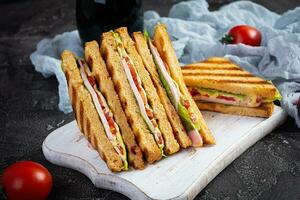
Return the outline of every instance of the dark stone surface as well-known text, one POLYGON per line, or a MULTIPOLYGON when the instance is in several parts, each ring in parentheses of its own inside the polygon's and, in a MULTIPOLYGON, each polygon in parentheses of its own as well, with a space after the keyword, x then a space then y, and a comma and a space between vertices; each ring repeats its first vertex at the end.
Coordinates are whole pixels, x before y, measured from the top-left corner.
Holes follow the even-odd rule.
MULTIPOLYGON (((21 160, 33 160, 39 162, 48 168, 54 177, 54 186, 49 199, 128 199, 119 193, 95 188, 85 176, 73 170, 53 165, 46 161, 41 151, 41 145, 45 137, 56 128, 64 125, 74 119, 72 114, 65 115, 57 109, 58 100, 57 91, 57 83, 55 78, 45 78, 35 71, 29 60, 30 53, 35 49, 37 42, 46 37, 51 37, 62 32, 75 29, 75 1, 71 0, 60 1, 56 0, 33 0, 29 1, 19 1, 18 3, 0 4, 0 133, 0 175, 8 165, 21 160)), ((250 148, 237 159, 213 180, 195 199, 300 199, 300 136, 299 131, 294 122, 290 117, 284 124, 250 148)), ((285 0, 271 1, 263 0, 258 2, 275 11, 280 13, 288 9, 294 8, 300 4, 299 0, 283 1, 285 0)), ((159 11, 162 15, 166 15, 171 5, 179 0, 149 0, 144 3, 146 9, 154 9, 159 11)), ((210 1, 213 9, 219 7, 224 0, 210 1)))

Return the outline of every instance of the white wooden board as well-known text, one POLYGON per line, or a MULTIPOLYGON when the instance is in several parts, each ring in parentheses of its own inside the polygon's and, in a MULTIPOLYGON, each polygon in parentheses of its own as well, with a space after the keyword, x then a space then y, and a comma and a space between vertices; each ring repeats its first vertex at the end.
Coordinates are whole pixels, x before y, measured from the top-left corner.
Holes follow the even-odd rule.
POLYGON ((55 164, 77 170, 89 177, 96 187, 110 189, 121 193, 132 199, 140 200, 145 199, 192 199, 219 173, 229 164, 248 148, 286 120, 286 114, 281 108, 276 106, 274 114, 269 119, 237 116, 210 112, 203 112, 204 116, 216 139, 217 144, 213 146, 207 146, 202 148, 182 150, 178 153, 168 157, 152 165, 148 165, 143 171, 130 169, 132 170, 126 172, 118 173, 111 173, 97 153, 89 144, 80 132, 75 121, 72 122, 54 131, 46 138, 43 144, 43 152, 47 160, 55 164))

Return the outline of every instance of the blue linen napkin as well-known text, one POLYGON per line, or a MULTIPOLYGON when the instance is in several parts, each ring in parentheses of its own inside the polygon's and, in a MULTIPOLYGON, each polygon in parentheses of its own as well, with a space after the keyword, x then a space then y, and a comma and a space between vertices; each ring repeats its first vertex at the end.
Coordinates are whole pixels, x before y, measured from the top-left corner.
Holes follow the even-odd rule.
POLYGON ((58 81, 59 104, 58 105, 59 109, 65 113, 69 113, 72 112, 72 107, 70 103, 68 92, 67 82, 64 74, 61 68, 61 63, 60 56, 63 50, 70 50, 78 56, 82 57, 83 53, 83 49, 81 43, 80 37, 77 30, 71 32, 67 32, 58 35, 51 39, 42 39, 37 45, 37 50, 30 55, 30 59, 35 68, 36 71, 41 73, 45 78, 55 75, 58 81))
MULTIPOLYGON (((204 0, 194 0, 176 4, 171 9, 168 17, 161 17, 154 11, 147 11, 144 15, 145 28, 152 34, 153 28, 157 22, 166 24, 180 62, 184 64, 203 60, 209 57, 216 56, 223 56, 227 57, 240 66, 256 75, 272 81, 276 85, 283 97, 280 105, 287 111, 289 115, 295 118, 298 127, 300 127, 300 121, 296 105, 297 102, 300 97, 300 6, 281 15, 272 12, 260 5, 247 1, 241 1, 232 3, 224 6, 218 11, 208 11, 208 3, 204 0), (247 24, 258 28, 262 33, 262 43, 260 47, 253 47, 241 44, 237 45, 223 45, 218 40, 232 27, 240 24, 247 24)), ((37 49, 30 57, 35 69, 40 72, 46 77, 52 74, 56 75, 59 82, 59 94, 60 98, 59 109, 66 113, 72 111, 68 98, 66 81, 60 69, 60 65, 59 56, 63 49, 68 49, 80 56, 83 52, 77 30, 56 36, 53 40, 45 39, 38 44, 37 49)))

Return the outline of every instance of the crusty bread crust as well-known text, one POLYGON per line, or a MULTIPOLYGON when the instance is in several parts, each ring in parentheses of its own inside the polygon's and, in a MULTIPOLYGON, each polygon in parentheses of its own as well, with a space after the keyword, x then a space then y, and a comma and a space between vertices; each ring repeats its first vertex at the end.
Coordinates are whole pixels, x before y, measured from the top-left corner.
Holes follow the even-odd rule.
POLYGON ((85 43, 85 59, 91 68, 92 73, 96 80, 99 89, 106 99, 109 106, 111 110, 114 115, 114 119, 119 126, 121 131, 122 137, 126 146, 128 154, 128 158, 129 164, 138 169, 144 169, 144 164, 142 152, 138 145, 136 144, 135 137, 127 121, 127 119, 123 110, 118 96, 116 92, 112 81, 110 77, 105 64, 100 53, 99 47, 97 41, 95 41, 85 43))
POLYGON ((160 100, 156 90, 154 86, 150 76, 143 63, 142 59, 138 53, 131 38, 128 33, 127 28, 123 27, 115 30, 120 34, 126 50, 133 61, 138 73, 142 83, 144 89, 147 95, 149 105, 150 105, 154 112, 157 120, 158 125, 164 139, 165 144, 164 151, 166 155, 170 155, 179 151, 180 147, 175 138, 173 134, 172 126, 169 121, 165 110, 160 100))
POLYGON ((89 93, 85 87, 84 87, 76 61, 72 53, 68 51, 64 51, 61 56, 62 60, 62 69, 66 75, 69 89, 69 93, 71 101, 77 122, 80 129, 88 140, 92 145, 99 153, 102 158, 106 162, 109 169, 116 172, 123 170, 123 162, 120 156, 116 152, 107 137, 105 133, 104 128, 100 120, 89 93))
POLYGON ((115 89, 119 96, 122 105, 130 125, 136 137, 137 141, 145 156, 146 160, 150 163, 154 162, 161 159, 161 153, 154 139, 140 113, 139 108, 126 76, 125 72, 121 63, 121 59, 116 50, 116 44, 113 36, 111 32, 107 32, 102 35, 101 49, 101 53, 106 62, 107 67, 114 83, 115 89))
POLYGON ((182 72, 184 77, 187 76, 203 76, 210 77, 208 76, 217 77, 222 77, 226 76, 237 77, 245 77, 245 78, 254 76, 252 74, 246 71, 242 70, 230 70, 226 69, 222 70, 216 69, 208 69, 196 68, 196 66, 192 68, 184 67, 182 67, 182 72))
POLYGON ((172 78, 176 81, 180 89, 183 94, 191 103, 191 107, 193 112, 196 114, 199 125, 200 124, 201 128, 200 133, 203 138, 204 142, 205 143, 210 144, 214 144, 215 140, 204 120, 202 115, 193 99, 192 98, 184 82, 184 81, 180 66, 170 39, 165 26, 161 24, 157 24, 155 28, 154 33, 154 38, 153 36, 155 46, 156 46, 163 60, 168 64, 172 78))
POLYGON ((198 106, 200 110, 204 110, 211 111, 219 112, 227 114, 241 115, 245 116, 262 117, 268 117, 272 115, 274 108, 274 104, 272 103, 263 103, 261 106, 257 107, 250 107, 230 106, 222 104, 217 103, 213 103, 207 102, 196 101, 197 105, 198 106))
POLYGON ((231 63, 229 59, 224 57, 211 57, 209 58, 208 58, 202 62, 205 63, 218 63, 222 64, 229 63, 229 64, 231 63))
POLYGON ((135 42, 135 45, 139 54, 141 57, 145 67, 151 76, 151 78, 155 87, 159 97, 165 109, 168 118, 171 125, 172 126, 175 137, 182 148, 187 148, 187 147, 191 146, 192 143, 185 130, 181 122, 176 110, 170 101, 159 77, 156 67, 145 39, 144 38, 142 33, 140 32, 134 32, 133 34, 133 38, 135 42))
POLYGON ((276 89, 274 85, 261 78, 257 77, 246 71, 241 68, 228 60, 223 58, 214 57, 202 62, 189 64, 181 68, 183 73, 185 83, 189 87, 201 87, 219 90, 232 93, 249 95, 250 94, 260 94, 263 98, 268 99, 273 99, 276 93, 276 89))

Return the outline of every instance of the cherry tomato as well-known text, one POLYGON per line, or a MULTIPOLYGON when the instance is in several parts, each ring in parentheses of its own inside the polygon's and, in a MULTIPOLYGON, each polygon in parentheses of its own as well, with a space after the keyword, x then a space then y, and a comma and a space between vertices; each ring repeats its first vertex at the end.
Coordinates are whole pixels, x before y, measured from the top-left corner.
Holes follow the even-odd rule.
POLYGON ((44 167, 38 163, 30 161, 22 161, 14 164, 5 169, 2 175, 2 182, 4 191, 6 195, 9 200, 45 200, 48 196, 52 188, 52 177, 48 170, 44 167))
POLYGON ((242 43, 247 45, 256 46, 260 46, 261 42, 261 36, 262 38, 260 31, 254 27, 246 25, 239 25, 230 29, 227 35, 224 36, 221 40, 221 42, 228 44, 237 44, 242 43))

